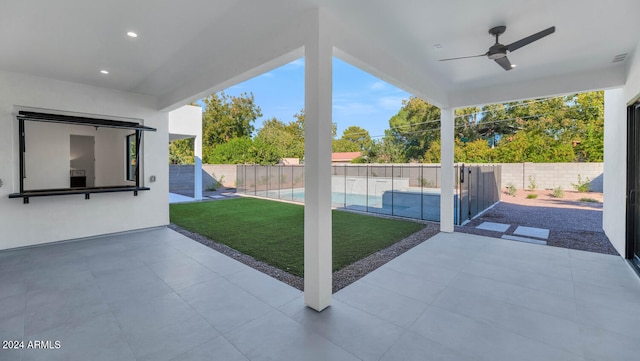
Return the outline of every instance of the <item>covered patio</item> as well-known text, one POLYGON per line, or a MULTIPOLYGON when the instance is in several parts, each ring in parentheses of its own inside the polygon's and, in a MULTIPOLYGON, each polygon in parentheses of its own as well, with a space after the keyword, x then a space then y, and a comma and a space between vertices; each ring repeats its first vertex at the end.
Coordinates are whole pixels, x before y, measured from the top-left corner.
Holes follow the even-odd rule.
MULTIPOLYGON (((25 350, 0 349, 0 360, 71 359, 112 360, 264 359, 358 360, 434 359, 455 360, 636 360, 640 354, 640 284, 627 260, 640 261, 640 206, 632 195, 640 191, 640 172, 630 173, 638 148, 628 146, 627 110, 640 99, 640 3, 627 0, 585 1, 391 1, 287 0, 236 0, 163 2, 114 0, 97 4, 76 0, 49 2, 7 0, 0 19, 0 149, 0 339, 24 341, 25 350), (305 62, 305 290, 303 294, 169 230, 167 146, 171 134, 170 111, 302 57, 305 62), (605 89, 605 164, 603 229, 622 258, 453 233, 455 108, 605 89), (332 296, 331 166, 333 57, 339 58, 441 108, 441 233, 332 296), (31 191, 69 189, 69 139, 78 129, 65 126, 31 133, 15 116, 24 111, 124 122, 158 130, 126 144, 127 134, 115 133, 101 154, 121 154, 99 171, 120 182, 124 179, 144 187, 144 193, 52 194, 23 202, 8 196, 24 193, 24 180, 31 177, 31 191), (557 32, 508 56, 515 68, 506 68, 485 57, 444 62, 440 59, 484 53, 496 41, 487 30, 507 25, 502 41, 505 45, 554 26, 557 32), (25 349, 36 339, 47 349, 25 349), (35 148, 42 157, 29 158, 35 148)), ((81 134, 97 135, 98 128, 84 127, 81 134)))
POLYGON ((281 360, 636 360, 640 349, 639 339, 631 336, 640 320, 640 281, 620 257, 456 233, 436 235, 334 295, 333 305, 320 314, 306 307, 301 292, 171 230, 161 228, 17 250, 0 252, 0 339, 51 341, 51 349, 0 349, 1 360, 281 360))

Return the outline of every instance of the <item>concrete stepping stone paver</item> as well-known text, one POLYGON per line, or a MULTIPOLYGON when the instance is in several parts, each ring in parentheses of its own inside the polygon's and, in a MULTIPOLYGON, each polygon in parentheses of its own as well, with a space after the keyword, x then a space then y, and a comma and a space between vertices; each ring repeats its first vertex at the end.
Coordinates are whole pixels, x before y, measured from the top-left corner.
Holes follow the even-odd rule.
POLYGON ((516 230, 513 233, 513 234, 527 237, 531 237, 543 239, 548 239, 549 235, 549 231, 548 229, 538 228, 532 227, 518 226, 516 230))
POLYGON ((511 226, 510 224, 506 224, 491 222, 484 222, 477 226, 476 225, 476 229, 488 230, 490 231, 505 232, 511 226))

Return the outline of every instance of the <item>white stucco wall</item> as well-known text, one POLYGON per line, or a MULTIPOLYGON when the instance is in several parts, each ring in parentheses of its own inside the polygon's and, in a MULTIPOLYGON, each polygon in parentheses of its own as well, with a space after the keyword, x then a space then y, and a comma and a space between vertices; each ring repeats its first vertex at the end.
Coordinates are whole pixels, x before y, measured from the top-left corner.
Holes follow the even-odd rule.
POLYGON ((626 103, 623 89, 605 90, 604 170, 603 193, 604 197, 603 208, 603 228, 612 244, 620 254, 624 256, 625 252, 626 179, 626 136, 627 132, 626 109, 626 103))
POLYGON ((0 249, 5 249, 163 225, 168 224, 168 131, 168 113, 155 110, 157 106, 155 98, 142 95, 0 71, 0 179, 4 183, 0 189, 0 249), (141 184, 149 186, 152 190, 140 192, 136 198, 131 192, 118 193, 92 194, 88 201, 81 195, 30 198, 30 204, 24 205, 21 199, 9 199, 8 195, 19 191, 18 122, 15 117, 15 111, 21 107, 47 109, 64 112, 84 113, 88 115, 142 119, 145 125, 156 128, 158 132, 145 132, 142 151, 144 172, 141 184), (151 184, 148 178, 153 175, 158 179, 151 184))
POLYGON ((629 61, 625 86, 619 89, 606 90, 605 95, 604 174, 606 175, 604 182, 603 228, 614 247, 622 256, 626 256, 626 190, 627 152, 627 120, 626 107, 640 95, 640 42, 635 50, 634 55, 629 61))

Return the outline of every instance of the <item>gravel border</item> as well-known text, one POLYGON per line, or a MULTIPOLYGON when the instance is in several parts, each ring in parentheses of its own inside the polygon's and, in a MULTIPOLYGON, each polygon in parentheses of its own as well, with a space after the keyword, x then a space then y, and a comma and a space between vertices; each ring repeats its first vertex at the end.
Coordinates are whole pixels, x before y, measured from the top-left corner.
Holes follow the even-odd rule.
POLYGON ((510 198, 499 202, 476 218, 464 225, 455 227, 456 232, 466 233, 500 238, 504 235, 512 235, 518 226, 535 227, 549 229, 549 235, 546 245, 564 248, 615 255, 619 255, 602 229, 602 204, 586 204, 579 202, 567 200, 536 201, 529 204, 522 200, 514 200, 510 198), (496 232, 474 228, 484 222, 495 222, 512 225, 504 232, 496 232))
MULTIPOLYGON (((333 273, 333 284, 332 289, 334 293, 358 280, 374 270, 395 258, 405 252, 439 233, 439 224, 432 222, 419 222, 424 224, 425 228, 405 238, 386 248, 376 252, 364 258, 333 273)), ((205 236, 189 231, 172 223, 167 227, 206 246, 230 257, 246 265, 281 281, 299 290, 303 291, 304 287, 304 282, 303 278, 291 274, 242 253, 230 247, 210 239, 205 236)))

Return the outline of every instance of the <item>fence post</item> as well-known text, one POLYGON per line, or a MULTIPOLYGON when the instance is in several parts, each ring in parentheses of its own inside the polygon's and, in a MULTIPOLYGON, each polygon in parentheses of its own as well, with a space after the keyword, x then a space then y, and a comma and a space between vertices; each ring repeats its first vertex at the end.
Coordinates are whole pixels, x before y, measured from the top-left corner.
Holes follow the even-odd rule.
POLYGON ((392 206, 391 213, 392 217, 394 214, 394 166, 392 163, 391 168, 391 187, 392 185, 391 192, 391 196, 392 200, 391 205, 392 206))
POLYGON ((368 211, 368 207, 369 189, 369 165, 368 163, 365 167, 366 172, 365 176, 366 176, 366 183, 365 202, 365 209, 367 213, 368 211))
POLYGON ((344 183, 343 181, 344 187, 344 195, 343 200, 345 210, 347 207, 347 182, 346 177, 347 179, 347 173, 348 167, 345 163, 345 165, 343 165, 343 173, 344 183))
POLYGON ((425 184, 424 175, 424 164, 420 164, 420 191, 421 189, 420 197, 421 203, 420 201, 421 207, 420 206, 421 211, 421 219, 424 220, 424 182, 425 184))

